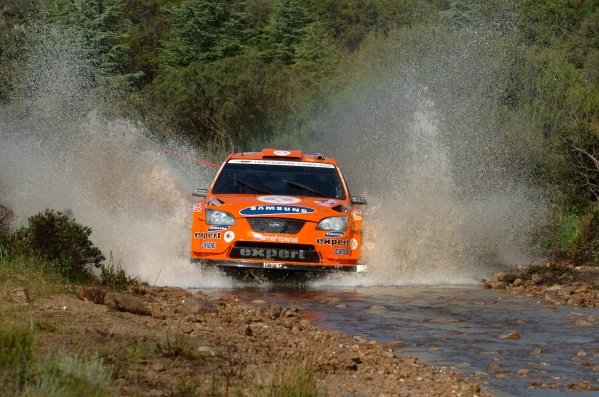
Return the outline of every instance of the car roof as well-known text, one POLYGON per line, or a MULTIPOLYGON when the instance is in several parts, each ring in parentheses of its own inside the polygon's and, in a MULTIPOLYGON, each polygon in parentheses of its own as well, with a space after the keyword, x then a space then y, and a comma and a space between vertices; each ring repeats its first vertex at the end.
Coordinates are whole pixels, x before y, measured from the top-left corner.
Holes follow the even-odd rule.
POLYGON ((260 160, 283 161, 287 162, 292 161, 318 163, 332 164, 337 168, 337 163, 335 159, 331 157, 326 157, 320 153, 312 154, 306 154, 299 150, 283 150, 266 148, 259 152, 246 152, 234 153, 229 156, 226 161, 234 159, 251 160, 260 160))

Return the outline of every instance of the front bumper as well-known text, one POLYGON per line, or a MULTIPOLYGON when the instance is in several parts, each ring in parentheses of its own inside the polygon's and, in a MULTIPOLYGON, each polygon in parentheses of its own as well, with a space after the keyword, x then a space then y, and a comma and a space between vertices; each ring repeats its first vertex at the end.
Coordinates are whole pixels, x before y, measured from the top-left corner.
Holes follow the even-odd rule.
POLYGON ((213 267, 222 268, 251 269, 269 269, 293 271, 341 272, 367 272, 367 265, 329 265, 288 263, 276 262, 263 262, 233 261, 209 260, 197 258, 193 258, 190 262, 213 267))

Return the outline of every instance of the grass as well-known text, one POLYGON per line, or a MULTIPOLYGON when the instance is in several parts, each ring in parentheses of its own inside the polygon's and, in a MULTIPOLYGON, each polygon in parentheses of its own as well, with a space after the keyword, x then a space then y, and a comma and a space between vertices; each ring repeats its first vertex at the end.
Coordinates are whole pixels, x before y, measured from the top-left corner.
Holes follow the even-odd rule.
POLYGON ((28 289, 30 296, 38 298, 48 297, 55 294, 75 291, 75 286, 71 281, 60 273, 52 263, 46 261, 29 258, 22 256, 11 256, 3 253, 0 257, 0 291, 23 287, 28 289))
POLYGON ((110 375, 96 354, 89 357, 79 357, 63 351, 50 357, 41 360, 36 357, 34 350, 34 330, 32 325, 9 323, 1 323, 0 328, 0 382, 5 396, 23 396, 32 397, 43 396, 54 397, 65 396, 100 397, 112 395, 109 388, 110 382, 110 375))
POLYGON ((263 389, 262 397, 326 397, 327 393, 318 388, 317 381, 314 371, 305 361, 297 364, 290 368, 279 372, 274 378, 272 382, 263 389))

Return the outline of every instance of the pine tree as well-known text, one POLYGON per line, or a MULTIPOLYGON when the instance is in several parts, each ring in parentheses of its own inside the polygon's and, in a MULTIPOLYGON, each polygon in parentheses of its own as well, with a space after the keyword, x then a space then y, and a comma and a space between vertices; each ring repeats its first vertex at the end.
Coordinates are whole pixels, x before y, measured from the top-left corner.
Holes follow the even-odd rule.
POLYGON ((71 37, 79 39, 91 58, 95 59, 100 70, 107 73, 116 73, 126 59, 126 48, 121 44, 126 35, 128 24, 123 18, 124 4, 122 0, 56 0, 54 12, 52 16, 55 21, 69 29, 71 37))
POLYGON ((301 40, 295 49, 295 67, 303 71, 304 74, 315 80, 319 80, 328 76, 332 75, 334 68, 337 63, 337 57, 330 38, 319 23, 312 23, 305 28, 305 33, 301 40))
POLYGON ((306 11, 297 4, 295 0, 279 0, 274 6, 271 16, 267 25, 264 30, 263 36, 264 46, 265 50, 261 53, 262 58, 268 61, 278 61, 289 65, 294 62, 295 54, 295 49, 302 39, 308 19, 306 11))
POLYGON ((242 12, 244 4, 240 2, 233 2, 225 0, 185 0, 178 6, 171 9, 171 25, 174 33, 172 38, 164 43, 165 50, 162 59, 162 64, 168 68, 174 68, 186 66, 195 61, 212 61, 239 54, 243 48, 245 40, 249 35, 249 30, 246 23, 246 14, 242 12))

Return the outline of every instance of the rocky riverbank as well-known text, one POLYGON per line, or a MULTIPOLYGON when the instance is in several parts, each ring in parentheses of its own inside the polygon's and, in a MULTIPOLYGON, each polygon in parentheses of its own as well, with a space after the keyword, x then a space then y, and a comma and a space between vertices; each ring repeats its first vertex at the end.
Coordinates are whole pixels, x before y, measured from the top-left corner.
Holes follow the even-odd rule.
MULTIPOLYGON (((532 265, 514 272, 499 272, 483 282, 484 288, 504 289, 512 293, 529 296, 541 297, 548 306, 567 305, 576 305, 584 307, 599 307, 599 266, 577 266, 571 263, 557 262, 547 262, 547 263, 532 265)), ((590 319, 590 321, 598 321, 599 319, 590 319)))
POLYGON ((274 395, 273 390, 282 390, 287 382, 300 382, 296 387, 308 387, 309 379, 314 378, 315 395, 345 396, 484 396, 488 394, 453 371, 429 367, 412 358, 396 356, 392 346, 319 329, 304 318, 300 308, 274 305, 260 307, 242 302, 235 296, 213 299, 200 292, 194 294, 182 289, 135 285, 123 294, 107 292, 96 287, 82 288, 77 295, 58 295, 28 303, 29 297, 4 301, 3 305, 13 305, 13 319, 30 319, 35 325, 35 348, 42 354, 67 349, 84 354, 97 354, 111 371, 113 393, 120 395, 170 396, 175 395, 249 396, 274 395))

